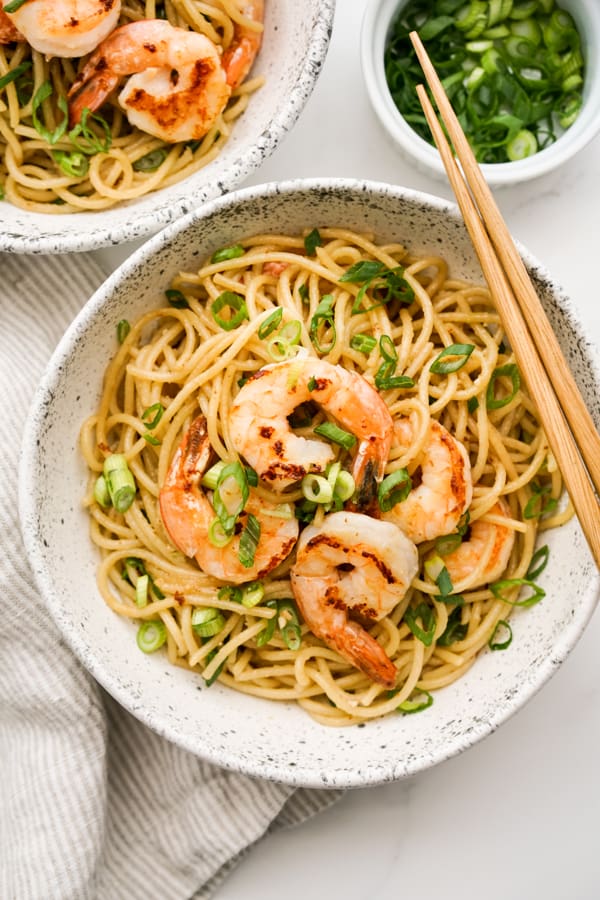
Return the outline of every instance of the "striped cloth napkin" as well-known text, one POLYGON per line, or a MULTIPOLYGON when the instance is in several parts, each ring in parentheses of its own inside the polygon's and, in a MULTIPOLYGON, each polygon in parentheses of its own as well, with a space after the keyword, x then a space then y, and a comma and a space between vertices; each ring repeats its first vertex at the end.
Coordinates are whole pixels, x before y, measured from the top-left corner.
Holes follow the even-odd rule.
POLYGON ((0 253, 0 395, 2 399, 0 473, 0 596, 4 609, 0 639, 0 895, 3 900, 155 900, 212 897, 229 871, 261 836, 271 829, 297 824, 333 803, 341 792, 299 789, 255 780, 214 767, 157 736, 115 703, 84 670, 61 639, 34 586, 21 540, 17 506, 17 475, 21 435, 35 387, 61 335, 105 275, 90 254, 55 257, 18 257, 0 253))

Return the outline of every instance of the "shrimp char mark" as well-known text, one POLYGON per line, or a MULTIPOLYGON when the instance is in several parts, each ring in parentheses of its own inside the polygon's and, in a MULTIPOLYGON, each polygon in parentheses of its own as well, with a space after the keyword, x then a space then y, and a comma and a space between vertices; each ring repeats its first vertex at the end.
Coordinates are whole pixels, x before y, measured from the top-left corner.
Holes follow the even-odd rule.
POLYGON ((418 555, 415 545, 394 525, 357 512, 340 511, 326 515, 319 526, 310 525, 303 530, 298 541, 296 559, 291 571, 292 590, 304 620, 313 633, 371 679, 389 688, 396 684, 397 670, 383 648, 360 622, 376 622, 390 613, 405 595, 418 569, 418 555), (359 617, 359 621, 350 618, 351 613, 359 617))
POLYGON ((314 402, 329 414, 356 439, 352 472, 361 509, 366 509, 376 494, 376 486, 382 479, 391 444, 393 421, 385 403, 377 391, 359 374, 324 360, 306 356, 265 366, 243 385, 231 406, 229 416, 230 435, 236 450, 274 490, 282 491, 309 474, 323 473, 336 456, 331 443, 294 434, 287 419, 300 404, 314 402))
POLYGON ((121 10, 121 0, 26 0, 13 13, 0 12, 0 43, 4 43, 5 21, 9 22, 20 37, 13 37, 12 40, 25 40, 37 51, 49 57, 71 58, 84 56, 93 50, 116 28, 121 10))
POLYGON ((71 126, 78 124, 86 108, 95 113, 124 79, 128 78, 118 96, 118 102, 131 125, 168 143, 197 140, 207 134, 226 106, 232 92, 246 77, 261 43, 263 4, 255 0, 245 4, 242 13, 248 12, 247 21, 258 29, 235 23, 233 42, 222 57, 217 46, 205 35, 183 28, 176 27, 163 20, 142 20, 128 23, 118 28, 100 44, 74 82, 69 92, 69 118, 71 126))
POLYGON ((162 521, 169 536, 177 548, 187 556, 195 558, 203 572, 224 581, 239 584, 265 576, 287 557, 295 545, 299 529, 298 522, 291 511, 289 517, 283 517, 281 506, 264 501, 246 482, 236 485, 235 479, 222 485, 221 510, 226 506, 225 515, 231 514, 230 533, 223 538, 222 530, 215 535, 215 520, 219 520, 215 506, 204 491, 201 482, 213 455, 204 415, 194 419, 175 452, 159 494, 159 502, 162 521), (243 548, 244 535, 251 521, 254 544, 250 553, 243 548))

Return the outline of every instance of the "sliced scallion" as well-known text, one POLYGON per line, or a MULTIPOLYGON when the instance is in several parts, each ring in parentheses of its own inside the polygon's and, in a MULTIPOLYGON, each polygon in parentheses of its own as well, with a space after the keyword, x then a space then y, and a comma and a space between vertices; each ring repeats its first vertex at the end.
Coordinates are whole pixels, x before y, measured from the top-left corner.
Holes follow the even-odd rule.
POLYGON ((258 330, 258 336, 261 340, 266 338, 279 327, 283 316, 283 308, 279 307, 272 312, 261 324, 258 330))
POLYGON ((240 325, 242 321, 249 318, 247 309, 244 297, 231 291, 224 291, 213 302, 210 308, 213 318, 219 327, 226 331, 231 331, 240 325), (223 317, 220 313, 225 310, 229 310, 230 314, 228 318, 223 317))
POLYGON ((259 543, 261 532, 261 526, 257 517, 250 513, 248 516, 240 537, 238 552, 238 557, 241 564, 246 568, 251 568, 254 564, 256 551, 259 543))
POLYGON ((404 620, 415 637, 419 640, 426 646, 430 646, 433 640, 436 626, 436 619, 434 609, 426 603, 421 603, 415 608, 409 607, 404 614, 404 620))
POLYGON ((103 473, 113 507, 120 513, 126 512, 132 504, 135 496, 136 490, 134 478, 128 466, 126 458, 123 454, 111 454, 104 460, 103 473))
POLYGON ((520 374, 516 364, 506 364, 493 370, 491 377, 486 390, 486 404, 487 408, 492 410, 501 408, 507 405, 514 399, 520 388, 520 374), (505 395, 498 396, 496 392, 498 379, 508 377, 511 382, 511 391, 505 395))
POLYGON ((353 335, 350 341, 350 347, 355 350, 368 354, 377 346, 377 340, 373 336, 360 333, 353 335))
POLYGON ((189 308, 189 302, 181 291, 176 289, 165 289, 165 295, 170 305, 175 308, 180 309, 189 308))
POLYGON ((107 508, 111 506, 111 500, 106 481, 103 475, 100 475, 96 480, 94 487, 94 498, 97 503, 104 508, 107 508))
POLYGON ((159 649, 165 643, 167 636, 166 628, 162 620, 149 620, 141 623, 137 633, 136 639, 139 649, 146 653, 152 653, 159 649))
POLYGON ((506 620, 499 620, 496 624, 488 643, 489 649, 493 651, 500 651, 508 648, 512 641, 513 636, 511 627, 506 620))
POLYGON ((223 248, 216 251, 213 254, 211 258, 211 263, 216 264, 243 256, 245 252, 244 246, 237 244, 229 247, 223 248))
POLYGON ((420 712, 432 706, 434 700, 432 694, 425 690, 419 690, 407 700, 400 703, 396 710, 405 714, 412 714, 420 712))
POLYGON ((222 612, 216 608, 212 607, 197 607, 192 611, 191 622, 192 628, 196 634, 203 638, 211 637, 219 633, 223 628, 225 624, 225 618, 222 612))
POLYGON ((350 450, 355 446, 357 439, 354 435, 342 429, 334 423, 327 421, 317 425, 314 429, 315 433, 341 446, 346 450, 350 450))
POLYGON ((538 585, 532 580, 528 578, 514 578, 501 580, 490 585, 490 589, 495 597, 510 605, 527 608, 536 604, 542 600, 545 595, 545 590, 538 585), (507 598, 506 592, 511 591, 517 587, 526 587, 531 589, 531 594, 521 600, 511 600, 507 598))
POLYGON ((275 610, 275 614, 270 618, 265 620, 265 626, 261 632, 256 637, 256 643, 258 647, 262 647, 270 642, 274 635, 277 622, 277 617, 276 613, 277 607, 277 599, 269 599, 262 604, 271 609, 275 610))
POLYGON ((406 499, 412 487, 412 481, 406 468, 400 468, 384 478, 378 487, 378 501, 380 509, 384 512, 391 510, 396 504, 406 499))
POLYGON ((333 487, 325 477, 314 474, 308 474, 301 480, 301 488, 303 496, 310 501, 321 504, 327 504, 331 502, 333 498, 333 487))
POLYGON ((259 581, 254 581, 243 586, 241 600, 242 605, 247 608, 251 608, 259 604, 264 597, 265 591, 263 583, 259 581))
POLYGON ((168 147, 161 147, 153 150, 135 160, 132 164, 133 171, 144 172, 152 172, 157 170, 162 164, 168 155, 169 151, 168 147))
POLYGON ((318 246, 322 246, 322 238, 317 228, 314 228, 304 239, 304 244, 305 250, 308 256, 314 256, 316 253, 316 249, 318 246))
POLYGON ((136 606, 142 608, 147 605, 148 601, 149 577, 148 574, 144 574, 138 577, 135 587, 135 600, 136 606))
POLYGON ((277 617, 280 633, 283 640, 288 649, 293 650, 299 649, 301 642, 301 629, 298 612, 295 604, 293 600, 285 598, 277 600, 277 617))
POLYGON ((455 372, 462 368, 469 358, 474 349, 474 345, 468 344, 455 343, 443 349, 430 366, 430 371, 436 374, 447 374, 455 372))

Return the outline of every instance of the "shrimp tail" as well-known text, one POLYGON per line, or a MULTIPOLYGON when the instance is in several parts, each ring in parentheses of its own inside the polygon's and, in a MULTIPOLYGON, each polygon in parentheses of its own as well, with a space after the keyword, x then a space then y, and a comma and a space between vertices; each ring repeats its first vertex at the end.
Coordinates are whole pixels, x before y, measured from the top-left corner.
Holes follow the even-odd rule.
MULTIPOLYGON (((244 81, 254 62, 262 41, 262 30, 256 30, 236 24, 232 43, 223 54, 221 63, 226 76, 227 83, 232 90, 236 88, 244 81)), ((247 18, 254 22, 262 22, 264 17, 264 0, 247 0, 242 11, 247 18)))
POLYGON ((98 71, 93 80, 90 74, 86 76, 87 66, 73 84, 68 92, 69 104, 69 124, 71 128, 80 123, 85 109, 93 112, 100 108, 117 86, 120 77, 108 71, 98 71))
POLYGON ((335 642, 340 653, 373 681, 390 689, 395 686, 398 673, 396 667, 376 640, 356 622, 348 620, 341 632, 336 635, 335 642))

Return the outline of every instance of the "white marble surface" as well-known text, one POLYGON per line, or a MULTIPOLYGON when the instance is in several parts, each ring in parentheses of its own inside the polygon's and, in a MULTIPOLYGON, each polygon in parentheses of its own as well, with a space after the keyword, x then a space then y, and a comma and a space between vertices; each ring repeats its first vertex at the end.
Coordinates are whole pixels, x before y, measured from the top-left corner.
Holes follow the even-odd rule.
MULTIPOLYGON (((583 638, 555 677, 524 709, 490 737, 461 756, 406 782, 348 793, 332 810, 292 831, 271 835, 254 848, 217 893, 217 900, 306 900, 306 896, 363 900, 445 896, 451 900, 594 900, 600 896, 600 853, 598 849, 600 722, 600 612, 596 612, 583 638)), ((338 0, 330 53, 317 86, 295 129, 249 184, 300 176, 332 175, 370 178, 399 184, 451 198, 451 188, 413 170, 389 145, 370 107, 361 77, 359 47, 361 19, 367 0, 338 0)), ((496 197, 513 234, 552 271, 575 302, 593 339, 600 345, 600 298, 597 280, 600 226, 600 142, 599 138, 560 171, 517 188, 503 189, 496 197)), ((137 246, 127 245, 96 252, 105 265, 114 267, 137 246)))

